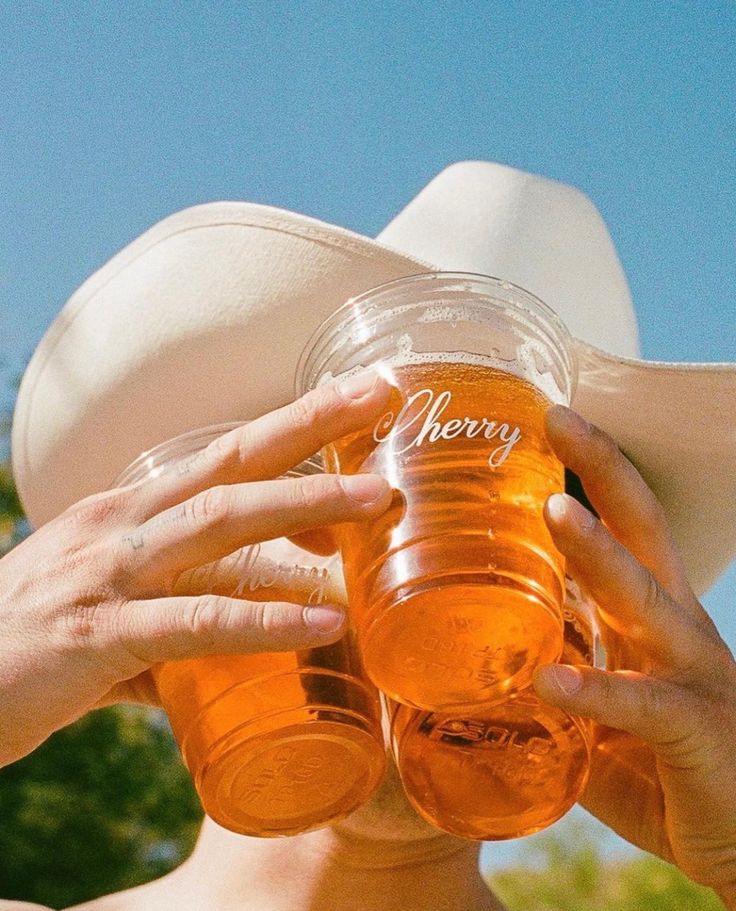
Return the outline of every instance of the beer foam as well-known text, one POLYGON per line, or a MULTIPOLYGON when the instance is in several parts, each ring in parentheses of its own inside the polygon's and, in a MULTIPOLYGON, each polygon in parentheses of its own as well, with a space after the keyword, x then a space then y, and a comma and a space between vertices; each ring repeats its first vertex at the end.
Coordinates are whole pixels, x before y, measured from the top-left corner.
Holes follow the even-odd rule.
POLYGON ((461 304, 447 303, 428 308, 416 319, 418 323, 446 322, 451 324, 462 321, 468 320, 469 316, 468 309, 461 304))
POLYGON ((503 352, 495 347, 489 355, 462 351, 442 352, 420 352, 412 350, 412 341, 410 335, 402 335, 396 344, 398 349, 394 354, 380 358, 379 362, 370 365, 358 364, 348 370, 338 374, 327 372, 320 379, 318 385, 334 380, 344 380, 371 367, 390 382, 392 378, 391 370, 410 366, 432 364, 455 364, 493 368, 518 377, 532 384, 553 403, 566 403, 565 392, 555 378, 544 353, 544 346, 532 339, 522 342, 511 357, 505 356, 509 352, 503 352))

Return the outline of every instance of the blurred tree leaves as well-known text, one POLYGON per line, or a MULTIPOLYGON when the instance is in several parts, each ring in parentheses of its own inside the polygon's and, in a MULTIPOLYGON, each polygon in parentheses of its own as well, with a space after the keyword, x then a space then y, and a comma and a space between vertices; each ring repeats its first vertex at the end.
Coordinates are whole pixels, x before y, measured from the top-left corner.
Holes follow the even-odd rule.
POLYGON ((0 411, 0 557, 12 548, 28 532, 28 528, 13 480, 10 466, 7 459, 11 423, 9 414, 4 411, 0 411))
POLYGON ((25 523, 21 506, 12 479, 9 466, 0 462, 0 555, 4 554, 18 542, 25 532, 25 523))
POLYGON ((153 879, 177 865, 190 852, 201 818, 201 810, 163 715, 140 707, 120 706, 90 713, 75 724, 57 733, 28 757, 0 771, 0 896, 62 907, 153 879))

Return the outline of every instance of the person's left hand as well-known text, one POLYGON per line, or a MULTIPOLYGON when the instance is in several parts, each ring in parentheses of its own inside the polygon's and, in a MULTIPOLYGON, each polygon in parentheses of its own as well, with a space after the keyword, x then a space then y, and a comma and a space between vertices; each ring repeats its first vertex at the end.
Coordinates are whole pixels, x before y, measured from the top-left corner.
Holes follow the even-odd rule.
POLYGON ((599 726, 590 779, 581 804, 629 841, 679 866, 691 878, 716 890, 730 908, 736 908, 736 661, 690 588, 661 504, 607 434, 587 424, 572 411, 558 406, 547 412, 547 437, 563 463, 578 475, 600 520, 567 494, 552 496, 546 506, 546 519, 557 547, 567 557, 568 571, 599 605, 611 670, 550 664, 536 671, 535 688, 543 699, 572 713, 592 718, 599 726))
POLYGON ((311 604, 309 592, 289 591, 284 599, 269 589, 252 594, 207 572, 204 586, 179 582, 190 571, 228 557, 246 546, 344 522, 357 522, 384 512, 392 498, 387 480, 370 474, 341 477, 327 474, 290 478, 279 477, 330 441, 356 431, 377 418, 391 393, 387 383, 370 371, 339 383, 325 384, 292 403, 214 439, 206 448, 158 475, 91 496, 69 507, 0 559, 0 626, 4 632, 0 668, 0 766, 23 757, 54 732, 91 709, 117 701, 156 700, 148 671, 153 664, 214 654, 246 654, 314 648, 334 642, 346 631, 345 602, 311 604))

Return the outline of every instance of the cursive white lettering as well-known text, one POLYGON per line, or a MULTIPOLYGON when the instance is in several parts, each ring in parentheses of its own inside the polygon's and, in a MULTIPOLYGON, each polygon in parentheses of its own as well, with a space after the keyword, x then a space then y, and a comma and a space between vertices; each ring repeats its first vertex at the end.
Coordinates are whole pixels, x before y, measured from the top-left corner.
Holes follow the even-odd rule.
POLYGON ((500 423, 485 417, 476 420, 468 417, 450 419, 443 423, 440 419, 452 400, 452 393, 446 390, 436 395, 431 389, 422 389, 410 395, 398 415, 388 411, 376 425, 373 432, 373 438, 378 444, 389 442, 394 453, 403 454, 426 443, 434 443, 440 440, 452 440, 462 436, 471 439, 481 436, 486 440, 498 439, 503 444, 493 450, 488 459, 489 468, 495 469, 503 464, 522 437, 521 430, 518 426, 513 427, 505 422, 500 423))
POLYGON ((260 588, 271 588, 276 586, 297 592, 309 591, 307 604, 320 604, 324 602, 330 573, 326 567, 306 566, 295 564, 277 563, 267 558, 261 558, 261 545, 257 543, 241 550, 237 561, 243 565, 238 568, 239 583, 231 596, 242 597, 247 589, 252 592, 260 588))

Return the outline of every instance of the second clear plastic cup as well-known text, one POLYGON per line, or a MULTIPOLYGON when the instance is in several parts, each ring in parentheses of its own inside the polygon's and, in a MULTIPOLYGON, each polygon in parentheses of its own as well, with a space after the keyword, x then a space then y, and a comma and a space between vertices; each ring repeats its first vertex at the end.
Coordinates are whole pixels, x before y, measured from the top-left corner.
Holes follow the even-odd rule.
MULTIPOLYGON (((364 676, 353 631, 333 645, 305 651, 245 655, 219 655, 163 663, 152 668, 156 686, 206 813, 219 824, 238 833, 261 836, 291 835, 326 825, 351 813, 371 796, 384 774, 385 758, 378 693, 364 676)), ((247 599, 297 601, 305 591, 315 605, 329 598, 343 600, 340 570, 333 559, 320 558, 281 538, 244 548, 226 558, 185 573, 177 583, 176 594, 212 593, 247 599)), ((118 480, 119 486, 170 471, 183 459, 203 450, 209 442, 238 425, 224 425, 184 435, 142 455, 118 480)), ((294 477, 323 471, 320 462, 308 461, 289 474, 294 477)))
POLYGON ((534 296, 510 284, 484 276, 450 273, 429 273, 391 282, 348 302, 320 327, 302 356, 296 384, 300 394, 326 380, 374 366, 395 389, 383 415, 370 426, 325 448, 326 468, 346 474, 369 471, 384 475, 397 491, 390 509, 377 520, 340 528, 345 576, 366 668, 376 685, 395 701, 433 711, 470 710, 528 686, 536 663, 556 660, 561 653, 564 564, 551 539, 541 511, 548 495, 564 489, 563 467, 547 443, 543 426, 544 412, 551 403, 568 403, 576 376, 569 334, 553 312, 534 296))

